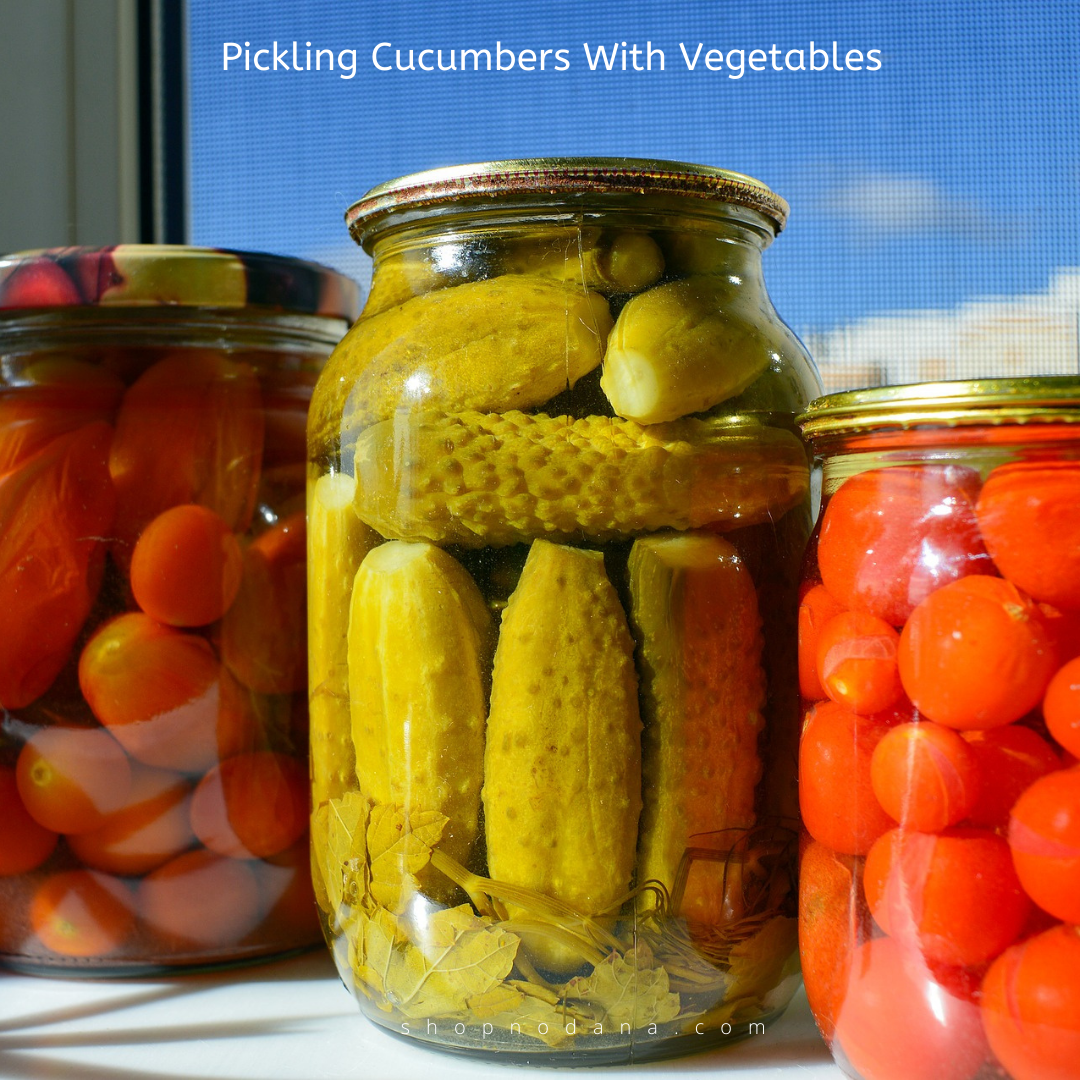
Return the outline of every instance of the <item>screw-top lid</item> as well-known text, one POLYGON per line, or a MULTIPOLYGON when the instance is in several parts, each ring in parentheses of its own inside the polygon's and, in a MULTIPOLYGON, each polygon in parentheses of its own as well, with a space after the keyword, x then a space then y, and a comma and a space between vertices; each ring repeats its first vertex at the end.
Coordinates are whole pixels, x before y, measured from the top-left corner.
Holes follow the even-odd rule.
POLYGON ((88 306, 141 308, 157 306, 237 309, 251 307, 286 313, 316 315, 354 321, 359 311, 359 288, 352 280, 324 266, 302 260, 265 254, 173 245, 121 245, 102 248, 74 247, 29 251, 0 257, 0 311, 88 306))
POLYGON ((494 161, 443 168, 408 175, 376 186, 346 211, 346 221, 354 238, 363 245, 371 227, 391 213, 405 209, 419 209, 471 199, 540 193, 552 195, 599 194, 679 196, 732 203, 754 209, 770 219, 778 232, 785 227, 789 205, 762 182, 738 172, 682 162, 628 158, 565 157, 494 161))
POLYGON ((805 436, 816 445, 833 438, 926 428, 980 427, 1013 424, 1047 424, 1080 423, 1080 378, 1074 375, 934 382, 887 386, 832 394, 816 398, 797 420, 805 436))

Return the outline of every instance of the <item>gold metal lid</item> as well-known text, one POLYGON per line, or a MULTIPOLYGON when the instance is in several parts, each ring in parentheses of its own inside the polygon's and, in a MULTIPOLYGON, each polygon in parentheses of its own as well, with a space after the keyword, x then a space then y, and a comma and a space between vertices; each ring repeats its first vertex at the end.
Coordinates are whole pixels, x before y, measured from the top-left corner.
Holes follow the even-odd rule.
POLYGON ((360 310, 358 285, 350 279, 324 266, 296 258, 259 253, 176 245, 128 244, 97 248, 72 247, 27 251, 0 256, 0 314, 47 308, 93 307, 116 308, 178 307, 185 308, 259 308, 290 314, 309 314, 353 322, 360 310))
POLYGON ((734 171, 681 162, 633 158, 567 157, 493 161, 436 169, 404 176, 374 187, 346 211, 346 221, 354 238, 362 245, 370 227, 390 213, 404 209, 417 209, 472 198, 534 193, 671 195, 727 202, 752 208, 772 220, 778 233, 784 228, 789 210, 788 203, 760 181, 734 171))
POLYGON ((797 420, 805 437, 815 442, 833 437, 900 429, 1040 423, 1080 423, 1080 375, 936 382, 890 386, 832 394, 815 399, 797 420))

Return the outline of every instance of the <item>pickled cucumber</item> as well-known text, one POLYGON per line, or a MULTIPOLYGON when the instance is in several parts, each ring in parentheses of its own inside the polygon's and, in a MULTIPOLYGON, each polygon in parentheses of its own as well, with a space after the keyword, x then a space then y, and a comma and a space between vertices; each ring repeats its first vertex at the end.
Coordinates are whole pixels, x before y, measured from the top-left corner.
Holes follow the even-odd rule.
MULTIPOLYGON (((620 602, 605 573, 603 554, 539 541, 534 542, 519 582, 504 613, 494 664, 483 788, 488 864, 491 877, 553 896, 589 916, 608 912, 629 891, 641 800, 640 721, 632 642, 620 602)), ((548 972, 572 971, 581 965, 581 958, 565 945, 534 934, 522 936, 529 952, 548 972)), ((508 905, 510 916, 526 914, 508 905)))
POLYGON ((406 813, 434 811, 449 818, 440 847, 464 866, 471 863, 477 836, 493 631, 490 614, 472 578, 450 555, 431 545, 390 542, 371 550, 360 565, 353 585, 348 633, 348 674, 352 737, 356 752, 356 770, 361 793, 377 802, 401 807, 406 813))
POLYGON ((502 265, 507 273, 527 273, 605 293, 638 292, 654 284, 664 272, 664 257, 658 245, 647 233, 621 232, 606 237, 598 228, 566 229, 535 235, 514 245, 502 265))
POLYGON ((350 731, 347 634, 354 577, 363 557, 382 540, 356 516, 354 503, 356 480, 346 473, 321 475, 312 486, 308 514, 308 583, 309 707, 313 805, 317 807, 329 798, 336 798, 356 786, 355 760, 350 731))
POLYGON ((577 419, 514 412, 498 415, 469 412, 454 416, 419 414, 378 424, 363 433, 356 445, 357 513, 382 536, 476 547, 507 545, 536 538, 605 540, 663 528, 686 529, 710 524, 733 528, 776 519, 802 499, 810 483, 805 450, 791 431, 760 426, 739 426, 695 420, 644 427, 633 422, 604 417, 577 419))
POLYGON ((700 276, 659 286, 631 299, 623 308, 611 334, 605 357, 601 385, 617 415, 646 424, 660 423, 704 411, 744 391, 778 356, 756 323, 761 319, 743 319, 729 308, 730 289, 709 277, 700 276))
POLYGON ((398 408, 452 411, 463 409, 501 410, 532 407, 550 399, 599 365, 612 322, 607 300, 602 295, 530 275, 511 274, 433 291, 358 322, 334 351, 313 397, 309 430, 314 447, 325 448, 350 439, 367 426, 391 417, 398 408))
MULTIPOLYGON (((766 691, 762 661, 763 641, 755 588, 745 565, 729 541, 709 533, 665 534, 636 540, 629 558, 631 621, 638 643, 644 720, 643 769, 646 790, 652 793, 643 811, 638 856, 638 882, 656 878, 671 892, 687 848, 731 848, 755 820, 755 789, 763 773, 757 745, 762 728, 766 691)), ((723 917, 723 875, 696 874, 688 877, 680 913, 700 923, 715 923, 723 917)))

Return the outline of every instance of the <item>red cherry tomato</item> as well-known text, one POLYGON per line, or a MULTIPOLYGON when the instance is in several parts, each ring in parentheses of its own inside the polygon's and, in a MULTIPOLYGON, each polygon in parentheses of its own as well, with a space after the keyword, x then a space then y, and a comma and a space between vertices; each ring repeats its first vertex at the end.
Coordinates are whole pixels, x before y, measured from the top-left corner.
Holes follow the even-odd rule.
POLYGON ((302 839, 284 851, 265 860, 257 860, 249 863, 257 878, 264 906, 269 908, 264 923, 267 939, 282 942, 285 947, 316 943, 321 940, 322 934, 317 912, 318 908, 311 879, 309 843, 306 834, 302 839))
POLYGON ((800 861, 799 886, 799 932, 803 979, 808 999, 816 1021, 826 1041, 831 1041, 837 1016, 843 1003, 850 975, 851 957, 854 950, 871 936, 870 914, 862 897, 861 860, 838 854, 814 840, 805 848, 800 861))
POLYGON ((306 618, 306 534, 304 513, 300 512, 280 522, 253 541, 244 554, 243 576, 238 596, 222 621, 221 648, 223 658, 233 673, 242 683, 258 693, 269 694, 291 693, 305 688, 307 675, 306 618))
POLYGON ((1042 908, 1058 918, 1071 923, 1080 924, 1080 768, 1075 766, 1052 773, 1037 780, 1021 795, 1012 810, 1009 828, 1009 844, 1020 881, 1028 895, 1042 908))
POLYGON ((181 855, 153 871, 142 880, 137 893, 138 910, 145 922, 173 949, 207 948, 232 945, 250 933, 258 924, 263 911, 257 880, 248 862, 226 858, 200 848, 181 855))
POLYGON ((1056 665, 1054 649, 1038 609, 1031 600, 1004 579, 978 576, 961 579, 932 593, 915 609, 901 633, 898 661, 903 688, 921 713, 936 722, 961 730, 994 728, 1017 720, 1039 704, 1056 665))
POLYGON ((79 662, 79 683, 87 703, 131 756, 148 765, 190 773, 206 772, 221 759, 251 747, 255 737, 253 716, 244 696, 204 638, 161 625, 142 613, 128 613, 103 624, 85 646, 79 662))
POLYGON ((111 421, 124 389, 122 382, 114 375, 97 365, 68 358, 41 359, 29 365, 7 382, 12 392, 0 397, 0 474, 6 473, 29 459, 54 439, 97 421, 111 421))
POLYGON ((921 954, 889 938, 878 938, 864 943, 854 955, 848 989, 837 1020, 836 1039, 844 1055, 866 1080, 970 1080, 988 1055, 978 1007, 967 995, 955 994, 948 981, 932 971, 921 954))
POLYGON ((1039 603, 1038 607, 1043 617, 1044 623, 1051 637, 1059 663, 1065 663, 1080 656, 1080 611, 1063 611, 1049 604, 1039 603))
POLYGON ((134 930, 133 900, 131 894, 123 883, 107 875, 87 870, 73 870, 55 874, 46 879, 33 896, 30 912, 31 924, 37 937, 49 950, 65 956, 86 958, 104 956, 119 951, 134 930))
POLYGON ((1060 768, 1061 762, 1057 754, 1047 741, 1029 728, 1014 724, 992 730, 963 732, 962 736, 975 754, 980 779, 978 800, 968 816, 970 824, 1002 831, 1007 828, 1012 807, 1021 794, 1038 778, 1060 768))
POLYGON ((146 613, 159 622, 178 627, 194 627, 206 625, 219 619, 234 601, 240 586, 242 555, 238 541, 221 517, 206 507, 190 504, 167 509, 147 525, 135 546, 131 562, 130 579, 134 599, 146 613))
POLYGON ((0 638, 0 708, 22 708, 43 694, 61 671, 95 599, 104 562, 103 537, 108 535, 116 504, 106 466, 111 430, 105 423, 95 423, 55 439, 22 466, 0 477, 0 608, 5 623, 0 638))
POLYGON ((38 258, 14 269, 0 284, 0 308, 12 309, 77 305, 82 303, 82 297, 75 283, 61 267, 47 258, 38 258))
POLYGON ((194 838, 189 822, 190 786, 180 774, 136 764, 133 768, 130 793, 123 806, 107 816, 97 829, 67 837, 68 848, 88 867, 125 876, 141 875, 181 853, 191 845, 194 838))
POLYGON ((871 776, 874 792, 883 808, 892 818, 904 827, 924 832, 938 832, 965 819, 976 803, 979 790, 979 776, 976 756, 964 739, 955 731, 928 720, 896 726, 884 736, 875 749, 871 763, 871 776))
POLYGON ((827 696, 821 685, 817 672, 817 648, 819 636, 824 624, 843 611, 842 605, 820 584, 810 589, 801 600, 798 617, 798 660, 800 693, 805 701, 818 701, 827 696))
POLYGON ((895 721, 893 714, 868 717, 859 716, 829 701, 815 706, 806 719, 800 744, 799 763, 800 806, 805 827, 816 840, 843 854, 865 854, 879 835, 892 828, 894 823, 881 807, 873 793, 871 779, 871 759, 876 747, 895 721))
POLYGON ((990 474, 979 496, 977 508, 979 526, 987 547, 999 570, 1005 577, 1036 599, 1066 609, 1080 608, 1080 461, 1056 461, 1052 462, 1021 462, 1001 466, 990 474))
POLYGON ((992 1051, 1014 1080, 1074 1080, 1080 1073, 1080 927, 1060 925, 1010 948, 993 963, 982 984, 982 1017, 992 1051))
POLYGON ((263 449, 264 425, 258 381, 250 367, 208 351, 186 350, 157 362, 130 387, 120 408, 109 466, 118 495, 114 555, 126 568, 135 542, 145 526, 163 511, 182 504, 197 503, 218 513, 232 532, 244 532, 251 522, 263 449))
POLYGON ((107 817, 125 803, 131 786, 130 764, 122 748, 107 731, 58 726, 39 730, 23 745, 16 768, 18 790, 26 809, 38 823, 55 832, 73 834, 98 828, 107 817))
POLYGON ((22 874, 39 866, 50 856, 57 844, 58 834, 44 827, 29 814, 18 791, 15 770, 0 765, 0 876, 22 874))
POLYGON ((231 757, 209 772, 196 787, 191 804, 191 823, 196 835, 209 850, 235 858, 261 858, 278 854, 297 841, 307 828, 309 805, 307 768, 296 759, 278 753, 257 752, 231 757))
POLYGON ((1074 756, 1080 756, 1080 657, 1064 665, 1052 678, 1043 701, 1043 714, 1049 733, 1062 747, 1074 756))
POLYGON ((846 609, 864 609, 893 626, 900 627, 917 605, 934 590, 965 575, 994 572, 979 534, 974 509, 980 478, 974 469, 952 465, 894 466, 862 473, 847 479, 830 499, 823 515, 817 558, 823 584, 846 609))
POLYGON ((877 713, 892 706, 902 695, 896 660, 899 636, 893 628, 883 621, 865 612, 852 611, 839 614, 827 622, 820 631, 817 649, 817 673, 819 682, 830 699, 859 714, 877 713))
POLYGON ((994 958, 1019 936, 1032 907, 1016 876, 1006 842, 986 830, 956 829, 937 835, 894 829, 878 839, 867 856, 865 870, 865 895, 874 919, 888 935, 909 946, 918 948, 928 960, 952 966, 973 966, 994 958))

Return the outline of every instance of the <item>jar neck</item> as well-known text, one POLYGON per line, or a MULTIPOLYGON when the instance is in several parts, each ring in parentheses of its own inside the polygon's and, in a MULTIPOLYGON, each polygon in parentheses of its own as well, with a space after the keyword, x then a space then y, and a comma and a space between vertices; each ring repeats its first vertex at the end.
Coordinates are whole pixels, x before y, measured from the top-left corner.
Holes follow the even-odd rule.
POLYGON ((585 230, 592 228, 641 231, 671 236, 679 235, 728 245, 727 256, 746 274, 760 274, 761 254, 775 236, 775 225, 756 210, 728 203, 676 197, 590 196, 554 200, 538 195, 488 202, 415 209, 389 215, 365 236, 365 248, 377 262, 403 251, 455 240, 496 243, 529 237, 547 229, 585 230))

